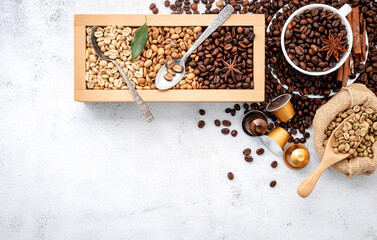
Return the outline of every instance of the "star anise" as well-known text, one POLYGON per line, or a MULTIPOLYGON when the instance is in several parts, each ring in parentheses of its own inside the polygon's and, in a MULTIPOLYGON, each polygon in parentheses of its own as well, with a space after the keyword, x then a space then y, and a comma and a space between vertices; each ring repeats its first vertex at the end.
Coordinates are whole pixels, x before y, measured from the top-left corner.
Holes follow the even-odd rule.
POLYGON ((339 61, 338 54, 340 53, 337 51, 347 52, 347 50, 341 45, 340 44, 341 38, 342 40, 342 35, 339 35, 336 39, 330 32, 329 34, 329 39, 320 38, 323 43, 326 45, 319 50, 320 51, 327 51, 327 54, 326 61, 327 59, 328 61, 332 54, 338 62, 339 61))
POLYGON ((235 80, 236 73, 238 74, 242 74, 242 72, 236 68, 242 64, 240 63, 236 64, 236 57, 235 55, 234 59, 229 61, 229 63, 223 60, 221 61, 223 61, 225 65, 223 69, 220 70, 222 71, 226 71, 225 76, 227 79, 230 74, 233 80, 234 78, 235 80))

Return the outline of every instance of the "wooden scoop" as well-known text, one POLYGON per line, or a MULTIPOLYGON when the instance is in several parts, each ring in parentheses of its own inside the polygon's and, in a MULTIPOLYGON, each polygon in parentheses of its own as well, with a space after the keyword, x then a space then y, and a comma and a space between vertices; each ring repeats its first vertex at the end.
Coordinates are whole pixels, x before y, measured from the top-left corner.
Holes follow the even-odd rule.
MULTIPOLYGON (((335 153, 332 146, 335 140, 335 132, 342 129, 344 125, 344 123, 348 121, 353 118, 356 114, 352 114, 344 120, 333 132, 330 137, 326 146, 324 155, 320 164, 299 186, 297 190, 298 195, 304 198, 310 195, 314 188, 319 178, 324 171, 332 165, 346 158, 352 154, 357 148, 361 142, 364 137, 361 137, 359 141, 356 143, 356 147, 347 154, 339 153, 335 153)), ((359 125, 359 129, 364 128, 369 129, 369 123, 365 122, 359 125)))

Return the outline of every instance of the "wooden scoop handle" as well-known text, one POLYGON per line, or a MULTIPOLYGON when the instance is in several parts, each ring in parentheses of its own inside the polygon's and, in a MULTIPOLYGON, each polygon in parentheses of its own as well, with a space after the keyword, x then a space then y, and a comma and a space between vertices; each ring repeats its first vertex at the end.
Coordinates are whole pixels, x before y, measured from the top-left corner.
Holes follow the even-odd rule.
POLYGON ((310 195, 314 188, 319 178, 322 174, 330 165, 326 164, 323 160, 320 165, 300 184, 297 190, 298 195, 299 195, 304 198, 305 198, 310 195))

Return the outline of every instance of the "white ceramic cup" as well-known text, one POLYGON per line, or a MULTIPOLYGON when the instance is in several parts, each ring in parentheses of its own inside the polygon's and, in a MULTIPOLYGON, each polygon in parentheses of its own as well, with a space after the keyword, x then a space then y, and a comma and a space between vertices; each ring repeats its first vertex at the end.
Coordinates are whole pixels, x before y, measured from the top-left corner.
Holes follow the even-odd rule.
POLYGON ((300 8, 293 13, 288 19, 285 24, 282 31, 281 38, 281 45, 283 53, 286 59, 290 64, 293 67, 300 72, 308 75, 315 76, 319 76, 328 74, 336 70, 341 66, 342 66, 348 57, 352 50, 353 40, 353 35, 351 27, 346 17, 352 10, 352 9, 347 3, 338 10, 328 5, 322 4, 312 4, 304 7, 300 8), (323 72, 313 72, 307 71, 294 64, 287 54, 284 42, 285 33, 288 25, 293 19, 296 16, 309 9, 317 8, 322 7, 323 9, 332 11, 334 13, 338 14, 342 22, 345 26, 347 31, 348 47, 348 52, 345 53, 335 67, 323 72))

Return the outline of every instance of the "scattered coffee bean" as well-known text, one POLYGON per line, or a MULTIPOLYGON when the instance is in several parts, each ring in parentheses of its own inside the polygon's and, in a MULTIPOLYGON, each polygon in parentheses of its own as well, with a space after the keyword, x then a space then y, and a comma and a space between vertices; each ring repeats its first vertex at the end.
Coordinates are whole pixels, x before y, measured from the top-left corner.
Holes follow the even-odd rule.
POLYGON ((297 134, 297 130, 293 128, 290 129, 290 134, 292 135, 296 135, 297 134))
POLYGON ((247 110, 249 109, 249 104, 245 103, 244 102, 243 107, 246 111, 247 110))
POLYGON ((232 172, 228 172, 227 176, 229 180, 233 180, 234 178, 234 174, 232 172))
POLYGON ((151 3, 149 7, 150 10, 152 10, 156 8, 156 4, 155 3, 151 3))
POLYGON ((310 133, 309 132, 305 132, 303 135, 303 137, 308 138, 310 137, 310 133))
POLYGON ((269 123, 268 125, 268 129, 270 132, 273 128, 274 130, 274 124, 273 123, 269 123))
POLYGON ((165 7, 169 7, 170 6, 170 2, 171 1, 167 0, 164 2, 165 7))
POLYGON ((198 123, 198 127, 201 128, 203 128, 205 126, 205 122, 202 120, 201 119, 198 123))
POLYGON ((205 115, 205 110, 201 109, 199 111, 200 116, 201 115, 205 115))
POLYGON ((235 137, 237 136, 238 132, 236 130, 232 130, 231 133, 232 136, 235 137))
POLYGON ((234 107, 235 110, 239 111, 241 109, 239 104, 235 104, 234 107))
POLYGON ((251 149, 249 148, 247 148, 243 150, 243 154, 246 155, 250 155, 251 153, 251 149))
POLYGON ((259 150, 258 148, 256 152, 257 154, 258 155, 262 155, 264 153, 264 149, 263 148, 259 148, 259 150))
POLYGON ((226 113, 230 113, 232 110, 230 108, 226 108, 225 111, 226 113))
POLYGON ((273 168, 276 168, 278 166, 278 162, 277 161, 273 161, 271 164, 272 169, 273 168))
POLYGON ((299 142, 301 143, 305 143, 306 141, 306 139, 304 138, 300 138, 299 142))
POLYGON ((272 182, 271 180, 270 187, 272 188, 276 186, 277 183, 274 179, 272 182))
POLYGON ((152 10, 153 14, 158 14, 159 11, 157 7, 152 10))
POLYGON ((231 122, 228 120, 223 120, 222 123, 223 125, 228 127, 231 126, 231 122))
POLYGON ((215 126, 219 127, 221 124, 220 120, 216 119, 214 122, 215 126))
POLYGON ((252 162, 253 161, 253 157, 252 157, 249 155, 248 155, 244 157, 245 161, 248 162, 252 162))
POLYGON ((234 109, 231 110, 231 115, 234 116, 236 115, 236 110, 234 109))
POLYGON ((228 128, 224 128, 220 131, 225 135, 229 134, 230 130, 228 128))

